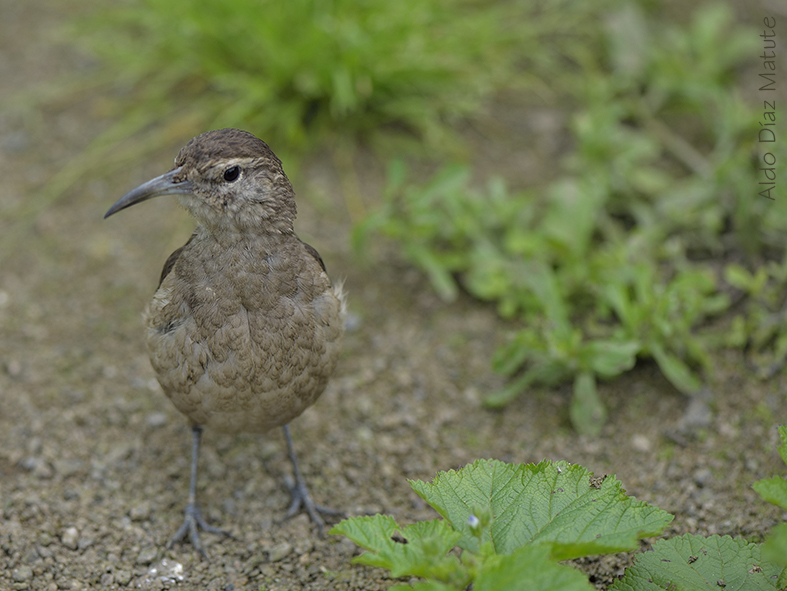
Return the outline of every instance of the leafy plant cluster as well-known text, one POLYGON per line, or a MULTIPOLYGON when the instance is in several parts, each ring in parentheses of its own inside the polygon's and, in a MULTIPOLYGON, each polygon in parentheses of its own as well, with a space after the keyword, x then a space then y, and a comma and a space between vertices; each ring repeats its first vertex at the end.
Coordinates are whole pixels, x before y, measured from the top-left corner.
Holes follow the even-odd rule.
MULTIPOLYGON (((354 562, 387 569, 394 578, 417 577, 421 580, 393 586, 392 591, 461 591, 471 587, 475 591, 589 591, 594 588, 580 571, 559 562, 579 557, 636 550, 640 538, 661 534, 674 517, 655 507, 628 497, 615 477, 596 478, 583 467, 562 462, 513 465, 494 460, 478 460, 460 470, 439 473, 431 483, 409 481, 415 492, 438 512, 441 518, 400 527, 392 517, 380 515, 347 518, 330 531, 347 537, 366 550, 354 562)), ((780 524, 762 546, 742 539, 715 535, 707 537, 688 534, 655 542, 651 550, 638 555, 635 564, 609 588, 614 591, 674 591, 717 588, 774 590, 787 588, 787 524, 780 524)), ((753 487, 767 500, 787 509, 787 480, 777 477, 757 482, 753 487)), ((778 428, 782 442, 779 452, 787 464, 787 426, 778 428)))
POLYGON ((406 257, 426 272, 438 293, 448 301, 456 296, 459 284, 477 298, 495 302, 502 317, 521 321, 508 342, 495 353, 493 367, 511 378, 508 386, 486 400, 490 406, 502 406, 535 383, 554 384, 573 379, 572 422, 581 433, 599 433, 607 414, 596 393, 596 379, 613 377, 632 368, 638 357, 653 358, 674 387, 689 394, 701 387, 699 372, 709 369, 709 349, 722 344, 744 345, 754 338, 760 350, 774 346, 783 359, 787 341, 776 327, 785 324, 776 312, 782 306, 787 264, 774 263, 752 276, 740 262, 729 266, 726 274, 731 286, 724 289, 718 259, 755 262, 765 256, 783 256, 787 216, 785 205, 757 197, 757 170, 753 164, 758 125, 755 112, 744 103, 731 84, 735 67, 753 54, 756 34, 735 27, 730 9, 719 4, 700 11, 689 27, 648 25, 643 14, 632 5, 614 14, 607 26, 608 53, 581 82, 580 107, 571 125, 577 147, 565 160, 566 177, 538 190, 511 191, 501 179, 491 179, 484 189, 473 187, 469 168, 447 165, 425 184, 411 183, 401 162, 390 166, 383 206, 356 228, 356 248, 363 251, 370 233, 380 233, 398 241, 406 257), (708 320, 725 312, 742 293, 752 295, 750 307, 741 306, 729 339, 702 329, 708 320))
MULTIPOLYGON (((401 527, 391 517, 380 515, 350 518, 333 527, 331 533, 344 535, 369 551, 356 559, 358 563, 390 569, 392 577, 417 576, 427 580, 414 586, 418 591, 464 589, 472 582, 475 591, 486 591, 521 588, 526 581, 530 589, 592 589, 579 571, 557 562, 577 557, 637 549, 639 538, 658 534, 671 522, 672 516, 661 510, 627 497, 613 476, 597 483, 583 467, 563 462, 513 465, 494 460, 478 460, 460 470, 439 473, 432 483, 411 480, 413 490, 440 513, 442 518, 401 527), (450 552, 455 546, 461 549, 460 553, 450 552)), ((411 588, 403 584, 393 588, 400 591, 411 588)))

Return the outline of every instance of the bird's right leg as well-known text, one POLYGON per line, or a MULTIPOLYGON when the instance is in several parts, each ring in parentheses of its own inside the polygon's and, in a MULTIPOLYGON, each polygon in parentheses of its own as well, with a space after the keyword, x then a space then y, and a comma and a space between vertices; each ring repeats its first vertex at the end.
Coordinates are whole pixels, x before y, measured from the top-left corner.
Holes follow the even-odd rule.
POLYGON ((284 519, 292 518, 301 508, 305 509, 311 520, 317 526, 319 537, 323 538, 323 531, 325 523, 320 514, 345 517, 345 512, 317 505, 314 501, 303 478, 300 471, 291 435, 289 425, 284 425, 283 429, 290 459, 292 464, 295 480, 289 487, 292 497, 292 502, 284 519))
POLYGON ((202 546, 198 530, 201 529, 210 533, 222 534, 231 537, 230 532, 209 525, 202 516, 196 500, 196 487, 198 462, 202 428, 196 424, 192 428, 192 459, 188 503, 185 510, 184 522, 167 544, 168 549, 175 543, 185 539, 188 534, 192 546, 207 560, 207 555, 202 546))

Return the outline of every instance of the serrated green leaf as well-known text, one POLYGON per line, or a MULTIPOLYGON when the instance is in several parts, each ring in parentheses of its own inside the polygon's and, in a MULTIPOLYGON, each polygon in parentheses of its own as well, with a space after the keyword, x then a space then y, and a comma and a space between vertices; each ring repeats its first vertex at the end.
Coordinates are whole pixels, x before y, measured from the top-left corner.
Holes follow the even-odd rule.
POLYGON ((550 561, 548 546, 525 546, 506 556, 492 556, 485 561, 478 573, 473 587, 474 591, 590 591, 595 588, 589 583, 586 576, 576 569, 550 561))
POLYGON ((398 529, 398 525, 392 516, 378 514, 371 516, 363 516, 346 519, 337 524, 328 533, 332 535, 344 535, 360 546, 368 550, 376 550, 387 546, 389 542, 392 542, 391 537, 398 529))
POLYGON ((330 534, 344 535, 360 546, 370 551, 354 559, 358 563, 390 570, 392 577, 415 576, 436 579, 443 582, 466 586, 468 579, 467 569, 456 556, 447 554, 458 542, 460 535, 447 523, 440 519, 416 523, 400 529, 392 517, 379 515, 354 517, 342 521, 331 529, 330 534), (391 538, 397 530, 408 543, 398 542, 391 538))
POLYGON ((752 485, 755 491, 766 501, 787 510, 787 480, 779 476, 768 479, 764 479, 757 481, 752 485))
POLYGON ((679 537, 660 540, 653 544, 653 551, 639 554, 634 565, 627 570, 623 578, 617 581, 610 587, 610 591, 653 591, 663 589, 673 591, 720 590, 727 591, 752 590, 774 591, 781 568, 761 559, 760 547, 743 539, 717 535, 704 537, 687 534, 679 537))
POLYGON ((607 411, 597 394, 596 383, 593 374, 589 372, 582 372, 576 376, 569 412, 572 425, 578 433, 584 435, 599 436, 607 418, 607 411))
POLYGON ((617 478, 608 477, 595 488, 590 483, 591 473, 582 467, 564 462, 513 465, 495 460, 478 460, 458 471, 439 472, 432 483, 409 481, 415 491, 462 534, 458 546, 476 552, 480 549, 479 539, 473 535, 467 522, 473 507, 481 506, 489 510, 494 519, 482 532, 481 543, 492 541, 497 554, 509 554, 527 544, 550 544, 552 558, 561 560, 596 554, 636 549, 638 538, 659 534, 673 518, 669 513, 626 496, 617 478))

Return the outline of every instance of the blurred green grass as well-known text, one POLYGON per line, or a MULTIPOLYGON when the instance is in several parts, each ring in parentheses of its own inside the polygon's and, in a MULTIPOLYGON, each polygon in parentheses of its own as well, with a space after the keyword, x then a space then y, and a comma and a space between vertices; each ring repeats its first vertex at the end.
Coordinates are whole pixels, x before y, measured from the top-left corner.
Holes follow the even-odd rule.
POLYGON ((195 116, 205 128, 237 126, 253 130, 274 147, 297 153, 335 141, 339 137, 379 144, 396 137, 415 139, 408 147, 451 152, 459 146, 453 125, 460 119, 476 115, 492 92, 524 86, 584 51, 594 33, 568 32, 599 9, 579 0, 554 0, 546 9, 529 2, 486 3, 476 0, 403 0, 394 3, 375 0, 288 1, 239 0, 229 3, 212 0, 139 0, 108 7, 77 23, 74 31, 83 46, 110 65, 110 85, 123 89, 127 100, 117 99, 129 119, 138 115, 150 124, 170 118, 195 116))

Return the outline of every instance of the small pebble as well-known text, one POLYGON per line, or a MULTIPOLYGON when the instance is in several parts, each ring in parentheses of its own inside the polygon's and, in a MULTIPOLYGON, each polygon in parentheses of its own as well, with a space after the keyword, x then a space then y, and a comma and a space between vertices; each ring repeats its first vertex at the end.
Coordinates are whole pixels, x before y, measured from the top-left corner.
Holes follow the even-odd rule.
POLYGON ((80 499, 80 495, 79 491, 71 488, 66 488, 63 492, 63 499, 67 501, 76 500, 80 499))
POLYGON ((637 434, 632 437, 631 442, 632 446, 636 451, 643 452, 648 452, 651 450, 652 446, 650 439, 644 435, 640 434, 637 434))
POLYGON ((709 404, 708 397, 699 395, 692 397, 681 421, 684 428, 690 431, 694 431, 708 427, 712 424, 713 413, 709 404))
POLYGON ((148 564, 152 562, 156 559, 157 555, 157 548, 153 546, 150 546, 142 549, 137 557, 136 562, 138 564, 148 564))
POLYGON ((45 460, 39 457, 31 456, 22 460, 20 464, 22 467, 32 472, 37 477, 43 479, 50 479, 54 474, 54 470, 45 460))
POLYGON ((40 557, 45 559, 50 558, 54 555, 53 551, 46 546, 43 546, 39 544, 36 548, 37 553, 40 557))
POLYGON ((33 576, 32 568, 28 566, 21 566, 13 571, 12 577, 15 582, 25 582, 31 580, 33 576))
POLYGON ((33 455, 38 455, 42 451, 43 447, 42 441, 40 437, 32 437, 27 443, 26 447, 28 452, 33 455))
POLYGON ((700 468, 693 473, 693 477, 695 484, 700 487, 704 487, 709 484, 712 479, 712 471, 708 468, 700 468))
POLYGON ((23 562, 30 564, 38 560, 39 556, 36 550, 33 548, 26 553, 23 558, 23 562))
POLYGON ((313 540, 309 538, 304 538, 297 542, 294 547, 294 550, 297 555, 303 555, 308 553, 313 550, 314 546, 313 540))
POLYGON ((168 420, 167 414, 163 412, 153 412, 146 415, 145 421, 147 425, 153 428, 158 428, 162 427, 167 424, 168 420))
POLYGON ((265 550, 268 555, 270 562, 276 562, 280 561, 292 552, 292 546, 286 542, 282 542, 271 547, 265 550))
POLYGON ((154 584, 170 584, 183 581, 183 565, 173 560, 163 559, 162 561, 151 566, 140 583, 140 586, 145 587, 151 586, 154 584))
POLYGON ((79 533, 76 527, 70 527, 62 531, 61 537, 61 541, 62 545, 73 550, 77 550, 78 544, 79 533))
POLYGON ((9 376, 13 378, 17 377, 21 374, 22 368, 21 364, 17 359, 12 359, 7 362, 6 369, 9 376))
POLYGON ((337 545, 337 549, 339 550, 340 554, 351 556, 355 553, 358 548, 358 546, 348 538, 343 537, 337 545))
POLYGON ((55 469, 58 474, 64 478, 72 476, 78 473, 84 466, 84 461, 77 458, 69 458, 65 459, 55 460, 55 469))
POLYGON ((114 574, 114 579, 119 585, 123 586, 127 585, 130 581, 132 577, 131 571, 121 570, 117 570, 114 574))
POLYGON ((149 501, 144 501, 132 507, 129 513, 130 518, 134 521, 141 521, 146 520, 149 516, 151 512, 151 505, 149 501))

